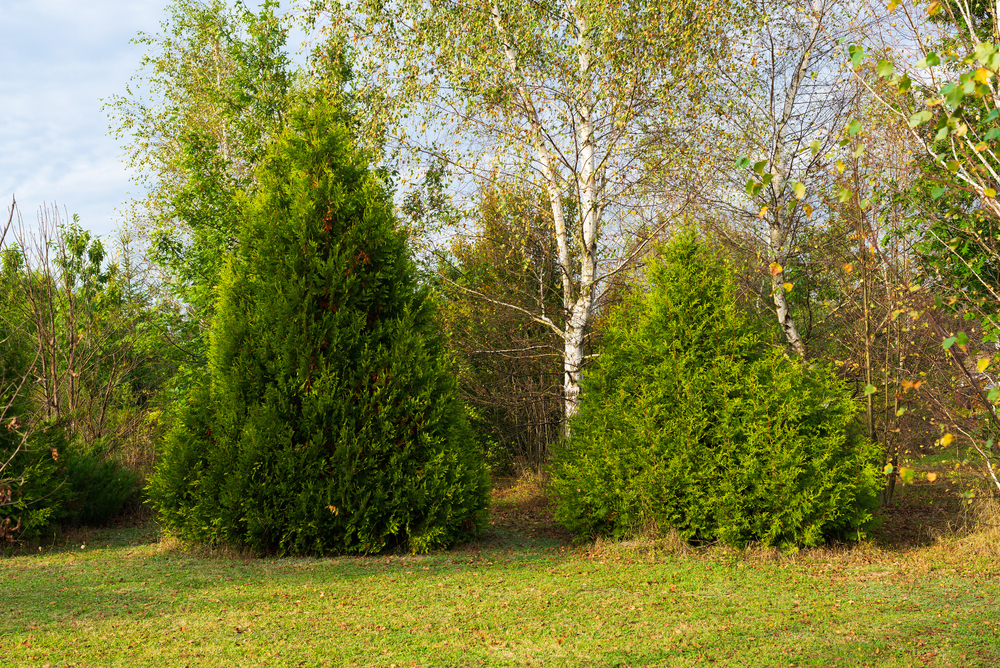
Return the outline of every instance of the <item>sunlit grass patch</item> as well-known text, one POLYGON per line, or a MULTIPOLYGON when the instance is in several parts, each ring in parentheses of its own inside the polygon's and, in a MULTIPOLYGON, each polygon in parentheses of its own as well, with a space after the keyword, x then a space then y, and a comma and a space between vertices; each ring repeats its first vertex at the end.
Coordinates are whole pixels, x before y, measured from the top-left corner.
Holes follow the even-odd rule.
POLYGON ((313 559, 266 559, 161 541, 154 524, 92 533, 84 547, 68 544, 0 561, 0 642, 7 665, 156 666, 325 666, 595 666, 690 665, 701 662, 753 666, 796 665, 995 665, 1000 659, 996 574, 969 557, 974 541, 943 539, 904 548, 875 541, 797 551, 686 546, 668 536, 577 545, 538 532, 552 528, 540 486, 523 482, 495 489, 494 529, 482 542, 424 556, 392 554, 363 558, 313 559))

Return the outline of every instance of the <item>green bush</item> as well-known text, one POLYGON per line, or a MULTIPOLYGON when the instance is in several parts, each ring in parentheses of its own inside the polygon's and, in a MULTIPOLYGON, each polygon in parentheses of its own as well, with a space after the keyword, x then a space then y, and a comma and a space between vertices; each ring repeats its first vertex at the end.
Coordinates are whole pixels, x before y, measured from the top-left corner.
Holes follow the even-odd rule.
POLYGON ((63 521, 70 524, 94 526, 105 525, 138 503, 141 490, 138 475, 113 460, 105 458, 92 449, 71 445, 65 452, 64 478, 68 487, 65 493, 65 512, 63 521))
POLYGON ((753 542, 776 546, 815 545, 830 537, 859 538, 876 503, 878 447, 861 436, 854 422, 858 407, 847 390, 823 364, 792 360, 769 343, 767 331, 740 312, 728 263, 691 232, 685 232, 662 250, 662 258, 652 267, 646 293, 638 289, 627 303, 610 316, 600 356, 583 380, 584 393, 578 416, 571 422, 571 438, 558 448, 553 465, 552 491, 557 503, 556 518, 582 538, 603 534, 621 537, 645 531, 677 529, 685 539, 702 542, 719 541, 741 547, 753 542))
POLYGON ((150 482, 149 493, 165 526, 187 539, 244 545, 261 552, 287 554, 371 553, 399 544, 418 552, 449 544, 477 532, 484 518, 488 492, 485 468, 475 448, 432 303, 416 281, 403 234, 396 226, 389 194, 353 147, 348 132, 329 103, 317 102, 299 107, 259 172, 260 189, 247 214, 238 247, 225 272, 211 338, 209 378, 190 395, 166 441, 163 457, 150 482))
POLYGON ((65 438, 62 430, 50 425, 33 429, 30 438, 22 441, 23 434, 4 425, 0 430, 0 464, 6 465, 0 473, 0 543, 36 538, 52 524, 65 519, 65 502, 67 495, 65 468, 59 459, 62 455, 65 438))
POLYGON ((24 296, 17 291, 24 268, 23 257, 15 246, 0 252, 0 545, 36 535, 49 524, 59 506, 59 500, 54 493, 59 486, 57 455, 53 457, 53 449, 58 453, 63 446, 62 431, 40 423, 35 418, 30 395, 34 380, 32 365, 32 343, 27 324, 29 320, 24 296))
MULTIPOLYGON (((38 273, 29 272, 22 254, 15 246, 0 253, 0 544, 34 539, 48 532, 53 524, 103 524, 119 514, 127 503, 136 500, 140 491, 137 477, 113 461, 108 461, 92 447, 82 446, 67 425, 68 419, 59 420, 46 415, 44 399, 39 398, 36 379, 43 374, 44 362, 38 361, 39 337, 25 290, 30 280, 44 280, 49 267, 38 273)), ((78 250, 75 257, 78 262, 86 250, 94 260, 96 250, 88 245, 89 235, 81 236, 76 226, 76 236, 63 237, 78 250)), ((85 376, 80 382, 91 380, 85 376)))
POLYGON ((137 475, 118 464, 75 444, 68 444, 64 430, 53 424, 36 426, 23 447, 11 458, 11 447, 0 442, 0 455, 7 464, 8 482, 2 485, 0 504, 0 542, 31 540, 43 535, 54 525, 103 525, 120 515, 128 506, 137 502, 140 491, 137 475), (6 492, 8 487, 11 494, 8 500, 6 492))

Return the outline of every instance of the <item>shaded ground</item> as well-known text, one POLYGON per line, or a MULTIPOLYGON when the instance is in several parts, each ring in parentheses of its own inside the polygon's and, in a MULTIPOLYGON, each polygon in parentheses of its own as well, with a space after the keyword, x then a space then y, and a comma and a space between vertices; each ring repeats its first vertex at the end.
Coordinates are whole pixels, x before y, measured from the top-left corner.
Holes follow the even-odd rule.
MULTIPOLYGON (((976 528, 976 509, 982 498, 973 503, 963 502, 958 490, 964 482, 949 477, 950 464, 931 462, 921 470, 913 484, 897 486, 891 504, 878 510, 878 524, 870 533, 870 540, 881 549, 906 550, 929 546, 946 539, 959 539, 976 528), (934 482, 927 482, 926 472, 941 471, 934 482)), ((572 535, 554 520, 550 502, 541 479, 532 477, 508 477, 494 480, 489 526, 478 542, 467 545, 462 549, 549 549, 572 546, 572 535)), ((63 549, 104 542, 114 536, 114 541, 136 545, 160 540, 160 531, 153 514, 141 508, 106 527, 86 527, 58 531, 45 540, 24 546, 20 553, 33 553, 41 546, 44 550, 63 549)))
POLYGON ((881 523, 872 533, 872 538, 877 544, 891 548, 903 549, 931 545, 943 537, 962 531, 969 524, 969 506, 963 503, 959 495, 943 481, 933 483, 922 480, 909 485, 898 487, 889 505, 881 509, 879 515, 881 523))
MULTIPOLYGON (((947 538, 959 538, 976 528, 976 503, 963 502, 959 492, 965 482, 949 477, 948 465, 935 464, 921 468, 919 477, 911 484, 898 484, 890 504, 877 510, 877 524, 870 532, 870 540, 880 548, 890 550, 905 550, 929 546, 947 538), (939 472, 935 482, 927 482, 926 472, 939 472)), ((570 545, 573 536, 554 520, 550 503, 541 481, 533 478, 504 478, 494 482, 490 529, 482 539, 490 545, 537 546, 570 545)))
POLYGON ((494 481, 492 493, 492 502, 490 528, 485 537, 488 541, 497 542, 564 544, 570 542, 572 536, 567 530, 555 522, 543 484, 540 480, 532 478, 504 478, 494 481))

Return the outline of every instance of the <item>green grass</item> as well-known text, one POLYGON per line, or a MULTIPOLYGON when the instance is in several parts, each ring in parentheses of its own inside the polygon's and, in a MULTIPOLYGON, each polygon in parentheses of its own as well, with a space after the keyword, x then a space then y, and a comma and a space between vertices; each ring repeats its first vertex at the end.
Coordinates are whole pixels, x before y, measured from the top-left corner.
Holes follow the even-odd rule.
POLYGON ((477 666, 599 666, 688 665, 706 661, 725 666, 850 665, 895 666, 988 666, 1000 664, 1000 622, 995 552, 977 552, 959 539, 923 546, 880 548, 875 544, 801 552, 793 555, 713 549, 692 551, 667 541, 570 547, 548 519, 536 489, 524 485, 498 492, 493 532, 480 543, 428 556, 273 560, 187 549, 160 539, 154 525, 84 534, 77 542, 0 560, 0 655, 3 666, 477 666))

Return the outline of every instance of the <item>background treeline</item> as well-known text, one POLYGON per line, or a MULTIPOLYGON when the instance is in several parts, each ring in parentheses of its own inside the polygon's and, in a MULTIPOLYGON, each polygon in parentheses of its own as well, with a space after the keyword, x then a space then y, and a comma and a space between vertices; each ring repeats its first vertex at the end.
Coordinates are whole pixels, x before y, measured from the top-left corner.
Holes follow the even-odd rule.
POLYGON ((3 294, 0 322, 3 351, 0 378, 2 382, 3 458, 0 471, 0 524, 4 541, 42 535, 58 522, 101 524, 140 504, 140 483, 151 470, 171 385, 182 359, 169 343, 178 312, 157 294, 146 268, 136 264, 126 236, 111 253, 74 220, 68 221, 53 208, 40 211, 39 226, 28 228, 13 209, 5 227, 1 282, 3 294))
MULTIPOLYGON (((600 360, 628 328, 619 314, 656 289, 646 271, 681 229, 691 230, 724 260, 733 283, 722 311, 756 324, 762 345, 807 368, 825 368, 858 411, 844 431, 875 445, 881 501, 889 504, 899 481, 913 481, 905 458, 960 442, 976 454, 970 471, 996 487, 995 320, 1000 302, 993 148, 1000 134, 991 89, 999 66, 992 9, 957 2, 896 4, 889 10, 821 0, 795 7, 772 3, 648 2, 632 10, 596 0, 513 7, 493 2, 488 13, 463 5, 311 2, 286 15, 270 0, 257 11, 220 1, 175 0, 158 32, 136 38, 149 49, 126 97, 108 99, 106 108, 147 195, 131 204, 120 246, 108 251, 76 222, 43 210, 41 236, 31 236, 12 208, 1 248, 3 262, 0 510, 6 539, 36 535, 54 521, 103 521, 136 504, 179 403, 206 378, 222 276, 247 242, 240 235, 268 149, 286 129, 291 108, 318 91, 337 102, 339 118, 394 201, 422 287, 431 292, 478 451, 495 475, 547 471, 555 453, 569 453, 564 438, 605 368, 600 360), (312 33, 314 47, 297 67, 288 56, 288 28, 294 20, 312 33), (903 53, 916 34, 924 46, 919 61, 903 53)), ((790 410, 801 398, 769 397, 790 410)))

